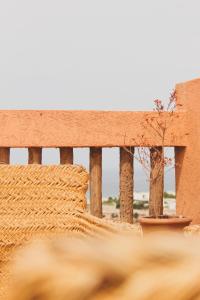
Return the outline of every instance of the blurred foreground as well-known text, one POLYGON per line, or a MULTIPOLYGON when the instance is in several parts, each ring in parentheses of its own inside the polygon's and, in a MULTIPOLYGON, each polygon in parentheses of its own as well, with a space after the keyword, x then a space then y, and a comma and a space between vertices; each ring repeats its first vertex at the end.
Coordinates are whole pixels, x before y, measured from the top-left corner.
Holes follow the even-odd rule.
POLYGON ((12 266, 13 277, 8 288, 10 300, 62 300, 66 299, 71 300, 120 300, 124 299, 129 300, 145 300, 149 299, 154 300, 165 300, 174 299, 179 300, 200 299, 200 239, 196 238, 179 236, 167 235, 166 233, 161 236, 149 236, 143 239, 131 236, 115 236, 104 239, 96 239, 88 238, 82 239, 71 237, 60 239, 56 239, 44 242, 36 241, 23 250, 19 251, 15 262, 12 266))

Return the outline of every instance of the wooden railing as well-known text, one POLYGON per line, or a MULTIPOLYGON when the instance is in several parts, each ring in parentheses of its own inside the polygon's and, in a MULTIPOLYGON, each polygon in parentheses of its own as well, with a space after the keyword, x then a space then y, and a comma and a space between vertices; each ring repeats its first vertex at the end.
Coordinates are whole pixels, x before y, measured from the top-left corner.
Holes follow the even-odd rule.
POLYGON ((133 218, 133 194, 134 186, 133 175, 134 171, 133 164, 134 164, 133 157, 123 147, 132 147, 133 152, 135 147, 145 146, 150 147, 175 147, 176 159, 176 186, 177 208, 178 212, 192 217, 200 223, 200 185, 194 176, 200 176, 200 168, 194 160, 199 157, 195 148, 191 149, 191 143, 196 143, 197 150, 200 151, 200 142, 198 142, 198 123, 200 119, 200 106, 199 102, 200 94, 200 79, 177 86, 177 93, 178 101, 184 103, 180 110, 175 112, 172 119, 168 112, 163 114, 167 121, 170 117, 170 126, 168 130, 163 144, 151 128, 145 128, 142 125, 147 118, 151 118, 158 121, 159 115, 155 112, 122 112, 100 111, 0 111, 0 163, 9 164, 10 148, 28 148, 29 155, 28 160, 29 164, 37 163, 42 164, 42 148, 60 148, 60 164, 73 164, 73 148, 90 148, 90 199, 91 213, 98 217, 102 217, 102 148, 107 147, 119 147, 120 175, 120 198, 121 220, 127 222, 132 222, 133 218), (193 194, 199 201, 195 200, 195 209, 191 208, 191 189, 193 194), (191 176, 192 179, 190 188, 188 184, 191 176), (191 105, 191 101, 195 102, 194 109, 191 105), (142 140, 138 141, 138 136, 143 136, 142 140), (195 116, 198 115, 199 119, 195 116))
MULTIPOLYGON (((133 221, 133 156, 128 153, 124 148, 126 146, 131 146, 134 152, 134 146, 141 146, 141 142, 137 145, 137 138, 138 134, 144 134, 144 130, 140 125, 141 121, 147 117, 157 118, 158 114, 150 112, 128 112, 72 111, 0 111, 0 127, 1 137, 0 159, 1 163, 9 163, 10 147, 23 147, 28 148, 28 164, 42 164, 42 147, 60 147, 60 164, 73 164, 73 148, 78 147, 90 147, 90 201, 91 213, 98 217, 102 217, 102 147, 119 147, 120 165, 120 210, 121 220, 130 223, 133 221)), ((159 146, 160 141, 148 129, 142 146, 152 145, 153 146, 159 146)), ((166 145, 181 146, 185 145, 182 136, 182 131, 174 138, 172 142, 170 134, 166 138, 166 145)), ((181 112, 176 114, 172 129, 179 127, 180 123, 176 121, 184 118, 185 114, 181 112)), ((168 113, 165 117, 168 118, 168 113)))

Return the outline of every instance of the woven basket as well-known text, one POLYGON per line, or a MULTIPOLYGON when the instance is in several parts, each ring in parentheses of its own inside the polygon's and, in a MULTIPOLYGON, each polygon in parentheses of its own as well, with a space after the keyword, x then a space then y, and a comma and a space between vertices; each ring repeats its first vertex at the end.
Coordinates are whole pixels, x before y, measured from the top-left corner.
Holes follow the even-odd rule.
POLYGON ((7 260, 6 253, 9 254, 9 249, 12 250, 23 242, 27 240, 34 235, 43 233, 44 234, 57 231, 62 232, 67 229, 76 230, 75 226, 72 226, 74 215, 78 211, 82 212, 86 205, 86 200, 85 195, 88 183, 88 175, 84 168, 77 166, 65 165, 67 166, 42 166, 38 165, 18 166, 10 166, 2 165, 0 168, 0 264, 7 260))
POLYGON ((79 236, 91 236, 102 237, 109 236, 120 231, 141 234, 137 226, 130 226, 122 224, 113 224, 94 217, 85 212, 86 202, 86 193, 88 186, 89 175, 84 168, 80 166, 70 165, 47 166, 39 165, 14 166, 9 165, 0 165, 0 283, 0 299, 7 299, 4 294, 4 290, 9 281, 10 275, 9 263, 12 259, 13 254, 15 250, 28 243, 33 237, 45 239, 51 238, 58 235, 75 234, 79 236))
POLYGON ((121 236, 107 239, 103 242, 95 239, 66 239, 37 242, 22 251, 18 256, 13 267, 13 285, 9 286, 9 291, 13 294, 9 300, 28 300, 32 299, 49 300, 61 300, 66 299, 81 300, 85 299, 90 300, 182 300, 200 300, 200 239, 194 239, 188 240, 179 235, 175 236, 171 233, 158 236, 149 236, 144 239, 127 238, 121 236))
POLYGON ((69 165, 48 166, 38 165, 17 166, 2 165, 0 167, 0 265, 8 261, 10 255, 15 249, 34 236, 40 237, 71 232, 79 233, 79 235, 105 235, 123 229, 123 225, 117 225, 113 226, 84 212, 86 205, 86 194, 89 176, 85 169, 81 166, 69 165))

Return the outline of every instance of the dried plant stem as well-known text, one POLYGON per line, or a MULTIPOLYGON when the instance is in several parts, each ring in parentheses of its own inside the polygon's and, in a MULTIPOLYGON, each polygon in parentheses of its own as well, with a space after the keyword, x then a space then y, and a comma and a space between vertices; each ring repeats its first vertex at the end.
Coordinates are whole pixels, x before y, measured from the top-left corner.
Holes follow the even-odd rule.
MULTIPOLYGON (((161 100, 157 99, 154 102, 155 106, 154 110, 158 115, 154 118, 147 116, 142 124, 144 132, 149 129, 154 134, 158 137, 160 146, 155 146, 149 145, 148 147, 144 147, 141 145, 147 144, 145 138, 144 134, 136 140, 134 138, 134 144, 138 145, 138 147, 135 155, 131 152, 131 148, 123 147, 142 165, 144 172, 150 183, 149 208, 149 212, 150 216, 159 217, 157 216, 163 215, 163 204, 164 182, 164 175, 165 167, 168 167, 173 164, 174 167, 174 159, 166 157, 164 155, 165 138, 167 133, 168 128, 170 127, 175 108, 176 108, 176 97, 175 92, 172 92, 169 99, 168 105, 166 110, 161 100), (168 112, 170 117, 167 122, 164 112, 168 112)), ((126 145, 126 141, 124 139, 124 145, 126 145)))

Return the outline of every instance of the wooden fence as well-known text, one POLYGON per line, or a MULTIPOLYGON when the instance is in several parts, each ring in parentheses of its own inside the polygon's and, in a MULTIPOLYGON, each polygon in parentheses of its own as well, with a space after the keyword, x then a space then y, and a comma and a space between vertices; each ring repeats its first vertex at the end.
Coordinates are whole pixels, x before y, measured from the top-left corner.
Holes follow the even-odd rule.
MULTIPOLYGON (((28 148, 29 154, 28 163, 42 163, 42 148, 60 148, 60 164, 73 163, 73 148, 90 148, 90 189, 91 213, 96 216, 102 217, 102 148, 111 147, 119 147, 120 165, 120 181, 121 221, 132 222, 133 212, 133 188, 134 184, 133 180, 134 164, 133 157, 123 149, 125 146, 132 147, 134 152, 134 147, 142 146, 155 147, 163 146, 168 147, 175 147, 176 159, 176 182, 177 208, 178 212, 193 217, 194 220, 200 222, 200 200, 195 202, 195 208, 191 208, 189 190, 193 187, 193 193, 199 191, 199 195, 195 194, 196 198, 200 197, 200 185, 194 177, 200 175, 200 167, 195 166, 195 171, 191 172, 191 167, 195 165, 190 155, 191 150, 190 143, 195 140, 195 133, 199 150, 200 146, 197 141, 197 125, 199 119, 197 117, 200 106, 200 80, 197 80, 177 85, 177 95, 179 103, 182 103, 181 109, 175 112, 173 118, 166 112, 163 117, 170 121, 170 126, 165 138, 164 146, 151 128, 144 128, 143 123, 147 117, 156 120, 160 117, 156 112, 122 112, 100 111, 17 111, 0 111, 0 162, 8 164, 10 155, 10 148, 28 148), (188 171, 193 179, 192 185, 190 189, 187 183, 188 171), (188 100, 188 96, 195 104, 194 109, 188 100), (143 140, 137 141, 140 135, 144 136, 143 140), (196 105, 197 100, 199 104, 196 105)), ((196 149, 192 156, 198 157, 196 149)))

